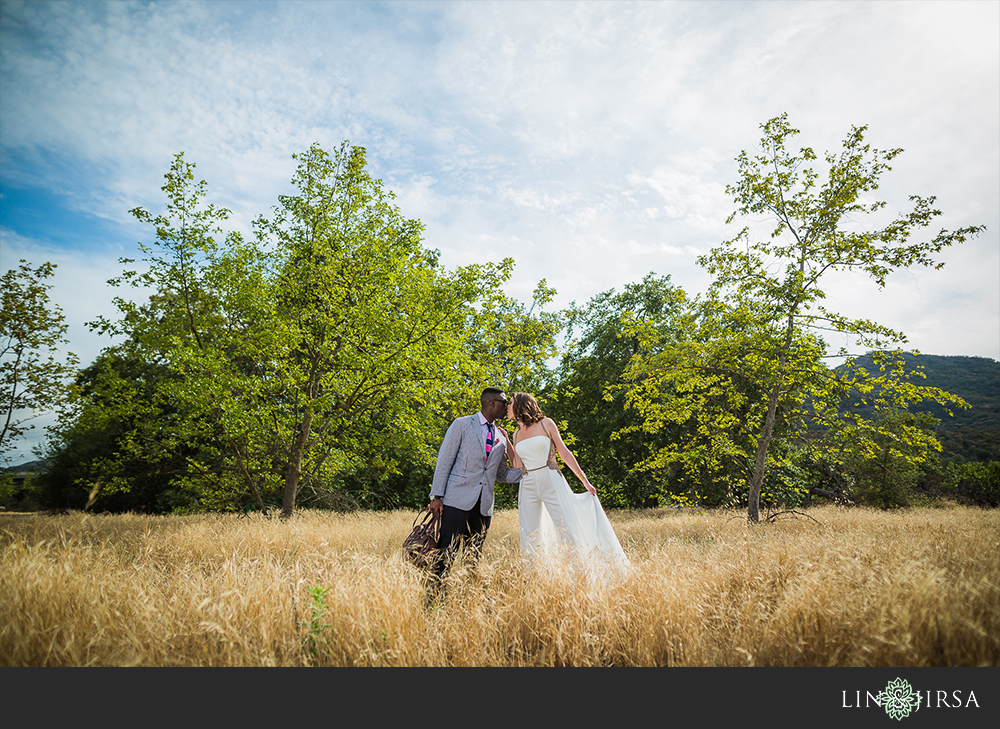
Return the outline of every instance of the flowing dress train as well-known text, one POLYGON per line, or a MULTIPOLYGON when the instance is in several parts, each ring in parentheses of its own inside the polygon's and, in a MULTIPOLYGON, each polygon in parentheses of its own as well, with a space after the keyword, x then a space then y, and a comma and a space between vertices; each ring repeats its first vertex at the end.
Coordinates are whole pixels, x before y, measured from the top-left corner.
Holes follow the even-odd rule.
POLYGON ((514 447, 523 464, 518 497, 519 534, 522 555, 529 562, 537 562, 539 558, 564 556, 568 550, 572 561, 594 577, 605 577, 624 574, 631 565, 596 495, 572 492, 555 460, 553 443, 547 435, 538 435, 517 442, 514 447))

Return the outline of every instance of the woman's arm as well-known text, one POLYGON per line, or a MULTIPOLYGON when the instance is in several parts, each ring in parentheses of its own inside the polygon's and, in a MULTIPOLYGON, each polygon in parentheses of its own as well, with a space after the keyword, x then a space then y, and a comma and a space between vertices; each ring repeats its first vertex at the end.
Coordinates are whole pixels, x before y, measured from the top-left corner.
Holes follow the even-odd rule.
POLYGON ((545 418, 543 422, 547 429, 556 447, 556 451, 574 474, 581 480, 588 492, 592 494, 596 495, 596 490, 590 483, 586 475, 583 471, 574 455, 568 448, 563 441, 555 422, 550 418, 545 418))

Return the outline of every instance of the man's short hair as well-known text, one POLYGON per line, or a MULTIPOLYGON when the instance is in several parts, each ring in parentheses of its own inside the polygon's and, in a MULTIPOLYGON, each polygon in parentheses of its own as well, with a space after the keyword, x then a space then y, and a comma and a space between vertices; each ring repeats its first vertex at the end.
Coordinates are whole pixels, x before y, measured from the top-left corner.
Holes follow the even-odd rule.
POLYGON ((483 390, 480 400, 481 406, 485 407, 488 403, 504 394, 504 390, 493 387, 488 387, 483 390))

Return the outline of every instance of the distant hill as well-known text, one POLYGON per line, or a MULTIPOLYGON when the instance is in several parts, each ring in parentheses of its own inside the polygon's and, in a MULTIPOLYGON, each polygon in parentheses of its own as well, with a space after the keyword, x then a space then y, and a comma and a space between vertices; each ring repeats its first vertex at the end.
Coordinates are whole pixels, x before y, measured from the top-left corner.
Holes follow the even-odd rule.
POLYGON ((46 466, 45 461, 41 460, 37 460, 6 467, 0 467, 0 474, 6 472, 12 474, 14 487, 20 487, 25 481, 27 474, 41 470, 46 466))
POLYGON ((19 463, 14 466, 0 466, 0 472, 5 471, 12 471, 15 473, 26 473, 30 471, 41 471, 45 466, 45 461, 28 461, 24 463, 19 463))
POLYGON ((45 461, 40 460, 36 460, 7 467, 0 468, 0 471, 27 472, 41 470, 45 465, 45 461))
MULTIPOLYGON (((943 407, 935 403, 921 403, 911 407, 911 411, 928 413, 941 420, 936 430, 945 450, 942 455, 947 461, 960 457, 965 460, 1000 460, 1000 361, 982 357, 925 355, 907 355, 907 369, 920 369, 927 376, 919 384, 936 387, 961 397, 972 406, 968 409, 953 409, 953 415, 949 416, 943 407)), ((870 355, 856 358, 856 364, 871 371, 877 370, 870 355)), ((873 412, 871 408, 851 408, 868 416, 873 412)))

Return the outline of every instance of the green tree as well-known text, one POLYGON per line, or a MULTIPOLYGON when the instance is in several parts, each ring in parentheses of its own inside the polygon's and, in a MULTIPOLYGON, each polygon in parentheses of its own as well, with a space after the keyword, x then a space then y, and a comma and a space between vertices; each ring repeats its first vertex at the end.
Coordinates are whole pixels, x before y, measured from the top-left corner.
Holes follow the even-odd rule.
POLYGON ((2 279, 2 308, 0 312, 0 380, 3 424, 0 428, 0 458, 11 449, 15 440, 34 427, 29 421, 60 404, 67 392, 67 378, 73 374, 78 360, 73 353, 60 354, 59 347, 67 343, 65 318, 60 308, 50 302, 48 291, 52 287, 44 281, 53 276, 56 265, 48 263, 35 267, 22 259, 18 268, 7 270, 2 279))
POLYGON ((178 419, 176 413, 160 394, 164 378, 175 376, 164 365, 134 358, 128 359, 118 350, 108 349, 77 375, 71 396, 60 410, 58 421, 52 426, 42 456, 46 464, 35 480, 42 505, 51 508, 90 509, 100 497, 100 508, 111 511, 164 512, 196 510, 206 473, 193 477, 189 461, 198 448, 191 444, 184 450, 171 448, 165 442, 171 440, 170 423, 178 419))
POLYGON ((141 305, 118 297, 119 320, 94 322, 99 330, 125 338, 114 352, 120 358, 156 363, 165 369, 150 393, 110 372, 103 382, 104 400, 118 410, 114 422, 129 423, 130 431, 103 470, 117 473, 140 456, 150 461, 183 458, 186 479, 195 479, 208 505, 231 503, 248 493, 262 509, 272 494, 280 494, 282 516, 291 516, 301 491, 320 502, 348 474, 364 470, 379 480, 399 471, 400 442, 427 461, 429 430, 459 401, 465 401, 482 380, 484 365, 471 356, 477 304, 511 275, 512 260, 445 270, 422 244, 420 222, 404 218, 381 182, 367 174, 365 150, 345 143, 331 155, 315 144, 301 156, 292 182, 297 194, 280 197, 271 217, 258 217, 251 240, 221 230, 230 212, 203 204, 206 183, 193 184, 193 168, 179 154, 166 178, 167 212, 159 217, 137 208, 132 214, 155 229, 155 243, 144 247, 146 270, 129 269, 111 283, 148 287, 155 293, 141 305))
POLYGON ((248 491, 261 507, 264 499, 258 477, 240 467, 248 439, 231 418, 235 394, 253 389, 252 350, 266 348, 271 332, 266 325, 266 257, 233 232, 226 236, 221 228, 231 212, 205 203, 207 183, 194 183, 194 166, 178 154, 165 178, 166 212, 156 217, 139 207, 130 212, 154 231, 153 243, 138 243, 144 267, 128 268, 137 261, 121 258, 125 270, 108 284, 153 290, 146 302, 116 296, 117 320, 100 317, 90 326, 98 332, 122 338, 123 342, 105 350, 88 379, 75 413, 60 425, 61 432, 108 432, 116 449, 96 456, 90 463, 91 502, 102 493, 131 492, 142 478, 141 468, 148 469, 145 481, 159 481, 158 474, 171 473, 174 486, 196 490, 206 505, 216 507, 237 502, 241 491, 248 491))
MULTIPOLYGON (((943 404, 962 401, 939 389, 919 386, 908 378, 901 351, 881 353, 907 341, 902 333, 866 319, 851 319, 824 308, 824 275, 836 271, 864 272, 881 288, 892 271, 913 266, 942 267, 934 255, 981 232, 983 225, 941 232, 924 242, 912 242, 910 237, 942 213, 934 208, 934 197, 910 196, 911 210, 870 231, 857 231, 857 221, 886 207, 885 201, 868 201, 900 149, 878 150, 863 142, 867 127, 852 127, 839 154, 826 153, 826 179, 817 190, 820 174, 809 165, 818 158, 810 147, 791 152, 787 143, 800 132, 790 126, 785 114, 764 123, 759 155, 738 155, 739 180, 726 188, 737 206, 727 223, 739 216, 763 218, 770 234, 759 240, 748 227, 698 260, 714 278, 700 315, 707 356, 675 350, 663 362, 683 373, 670 376, 671 388, 666 392, 642 379, 633 392, 632 406, 641 408, 671 400, 674 393, 711 386, 718 397, 725 397, 724 380, 714 379, 716 363, 725 360, 730 371, 724 376, 745 381, 730 409, 716 409, 717 416, 705 418, 707 436, 722 418, 744 417, 749 427, 751 463, 747 492, 749 522, 759 520, 760 495, 773 439, 781 422, 806 416, 806 404, 816 422, 829 423, 841 417, 839 403, 850 388, 872 396, 880 406, 903 407, 926 398, 943 404), (826 329, 848 335, 863 346, 878 350, 879 373, 850 369, 851 375, 836 376, 820 364, 825 353, 816 332, 826 329)), ((675 407, 654 408, 648 427, 655 427, 656 418, 675 407)), ((649 373, 652 368, 638 366, 635 374, 649 373)), ((732 444, 723 442, 717 450, 724 452, 732 444)), ((729 422, 721 422, 721 431, 730 431, 729 422)), ((846 349, 837 353, 851 360, 846 349)))
MULTIPOLYGON (((555 339, 562 326, 561 314, 543 311, 556 292, 542 279, 534 289, 530 308, 496 288, 487 292, 476 307, 470 307, 466 319, 465 347, 469 358, 468 386, 422 410, 424 438, 386 443, 381 452, 391 455, 400 466, 396 474, 383 472, 363 462, 351 479, 354 484, 365 484, 364 496, 377 496, 379 503, 398 508, 415 508, 425 505, 441 439, 453 419, 478 408, 478 397, 484 385, 495 385, 510 392, 519 391, 538 393, 544 388, 549 371, 546 362, 557 353, 555 339)), ((497 499, 500 506, 516 506, 516 486, 498 484, 497 499)), ((505 276, 509 262, 504 262, 505 276)))
POLYGON ((673 340, 677 334, 676 318, 687 304, 684 292, 670 283, 670 277, 650 273, 640 282, 626 284, 621 291, 610 290, 597 294, 581 307, 574 302, 566 311, 565 344, 559 365, 551 377, 553 381, 541 396, 547 414, 565 423, 564 436, 573 440, 573 448, 604 502, 634 508, 659 503, 668 487, 665 475, 636 470, 636 466, 677 437, 671 429, 662 428, 653 433, 642 433, 640 413, 633 409, 626 409, 622 378, 633 357, 649 355, 649 349, 673 340), (642 325, 645 337, 625 333, 626 328, 642 325))
POLYGON ((922 469, 935 465, 936 455, 942 448, 933 431, 939 420, 925 413, 912 413, 892 407, 879 410, 875 420, 843 421, 839 427, 824 434, 825 447, 822 451, 827 463, 832 463, 843 471, 846 477, 843 482, 849 484, 846 495, 864 503, 881 508, 909 506, 912 492, 922 469))
POLYGON ((299 194, 281 197, 272 219, 257 221, 262 240, 274 243, 283 255, 276 282, 277 319, 285 324, 287 352, 278 368, 283 419, 281 423, 284 489, 282 512, 290 515, 303 468, 318 469, 334 448, 345 463, 363 463, 393 474, 399 465, 391 459, 390 442, 416 442, 426 437, 427 411, 467 397, 481 379, 482 364, 469 356, 469 310, 509 277, 514 261, 468 266, 445 272, 434 253, 423 248, 420 222, 403 218, 388 191, 366 172, 365 149, 344 144, 332 157, 315 145, 302 157, 293 182, 299 194))
MULTIPOLYGON (((661 474, 660 478, 672 482, 671 490, 708 506, 732 506, 748 503, 748 485, 753 474, 754 426, 766 413, 767 395, 762 385, 773 372, 773 362, 759 351, 768 334, 754 331, 754 307, 732 308, 715 297, 680 301, 671 336, 666 338, 638 321, 630 322, 624 331, 639 338, 642 347, 627 365, 620 384, 609 389, 624 394, 624 407, 640 416, 611 436, 615 439, 640 435, 645 439, 668 437, 635 466, 636 470, 661 474)), ((775 433, 784 442, 807 427, 800 411, 812 396, 822 392, 821 341, 802 336, 796 340, 797 383, 783 391, 775 409, 775 433)), ((789 487, 787 475, 797 472, 794 449, 785 443, 771 450, 768 461, 774 476, 761 486, 770 503, 787 503, 789 487)))
POLYGON ((473 356, 484 368, 484 380, 510 391, 539 392, 544 388, 548 373, 547 362, 558 353, 556 338, 564 325, 559 313, 543 311, 543 307, 552 301, 556 293, 543 278, 533 291, 531 306, 526 309, 523 304, 499 291, 493 291, 486 297, 480 310, 474 313, 470 326, 473 333, 473 356))

